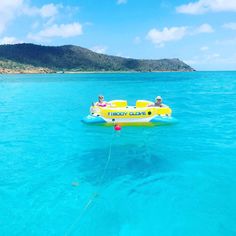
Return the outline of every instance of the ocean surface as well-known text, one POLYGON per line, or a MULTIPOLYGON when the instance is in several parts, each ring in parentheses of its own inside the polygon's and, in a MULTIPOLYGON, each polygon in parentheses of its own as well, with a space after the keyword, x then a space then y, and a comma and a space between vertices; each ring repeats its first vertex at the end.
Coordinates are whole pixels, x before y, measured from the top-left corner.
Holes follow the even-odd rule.
POLYGON ((35 75, 0 75, 0 236, 18 235, 29 236, 74 235, 87 236, 236 236, 236 72, 192 72, 190 73, 138 73, 116 74, 57 74, 35 75), (121 132, 115 132, 112 127, 94 126, 81 123, 81 118, 87 115, 91 102, 96 101, 98 94, 103 94, 107 101, 115 99, 127 99, 131 106, 138 99, 154 100, 160 94, 173 111, 173 115, 179 122, 175 125, 151 127, 123 127, 121 132))

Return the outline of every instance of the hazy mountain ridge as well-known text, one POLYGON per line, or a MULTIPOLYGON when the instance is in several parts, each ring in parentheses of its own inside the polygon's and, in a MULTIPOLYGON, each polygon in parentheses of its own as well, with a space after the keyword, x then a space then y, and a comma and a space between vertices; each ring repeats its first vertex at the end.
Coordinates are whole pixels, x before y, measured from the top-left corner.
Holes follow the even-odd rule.
POLYGON ((4 45, 0 45, 0 67, 0 72, 4 73, 4 70, 8 69, 13 71, 13 73, 18 71, 18 68, 22 69, 18 73, 23 73, 29 69, 36 70, 36 74, 39 68, 44 73, 63 71, 71 71, 75 72, 84 71, 146 71, 194 71, 194 69, 178 59, 143 60, 137 59, 119 57, 96 53, 88 49, 73 45, 57 46, 45 46, 23 43, 25 44, 4 45), (11 64, 11 69, 9 67, 11 64))

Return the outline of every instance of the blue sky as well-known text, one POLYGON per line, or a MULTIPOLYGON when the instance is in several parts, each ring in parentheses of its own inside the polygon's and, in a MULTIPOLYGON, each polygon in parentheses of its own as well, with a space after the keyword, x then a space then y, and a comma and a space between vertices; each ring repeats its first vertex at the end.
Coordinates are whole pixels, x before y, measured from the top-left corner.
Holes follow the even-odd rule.
POLYGON ((138 0, 63 0, 59 1, 51 0, 0 0, 0 44, 11 44, 25 42, 47 45, 60 45, 73 44, 88 48, 101 53, 126 57, 150 59, 171 58, 179 58, 198 70, 236 70, 236 0, 138 0))

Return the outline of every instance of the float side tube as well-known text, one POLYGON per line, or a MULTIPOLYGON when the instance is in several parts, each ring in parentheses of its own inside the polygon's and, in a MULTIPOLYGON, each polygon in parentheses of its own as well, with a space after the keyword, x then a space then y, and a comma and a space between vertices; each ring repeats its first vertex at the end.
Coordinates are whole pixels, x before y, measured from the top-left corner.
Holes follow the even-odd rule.
POLYGON ((107 122, 101 117, 99 116, 93 116, 89 115, 87 116, 82 119, 82 122, 89 124, 102 124, 107 122))
POLYGON ((176 123, 177 121, 174 117, 168 116, 156 116, 150 120, 150 122, 155 123, 169 124, 176 123))

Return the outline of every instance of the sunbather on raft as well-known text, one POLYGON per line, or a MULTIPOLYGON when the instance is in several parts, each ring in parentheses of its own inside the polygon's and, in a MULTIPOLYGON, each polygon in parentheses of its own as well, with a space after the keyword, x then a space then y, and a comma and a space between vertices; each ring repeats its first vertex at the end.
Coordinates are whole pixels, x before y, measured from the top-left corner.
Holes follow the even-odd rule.
POLYGON ((105 101, 104 100, 104 96, 103 95, 99 95, 98 98, 98 102, 95 103, 95 106, 106 107, 109 103, 105 101))
POLYGON ((147 106, 150 107, 167 107, 167 105, 163 104, 162 101, 163 101, 161 96, 157 96, 155 100, 155 103, 147 106))

